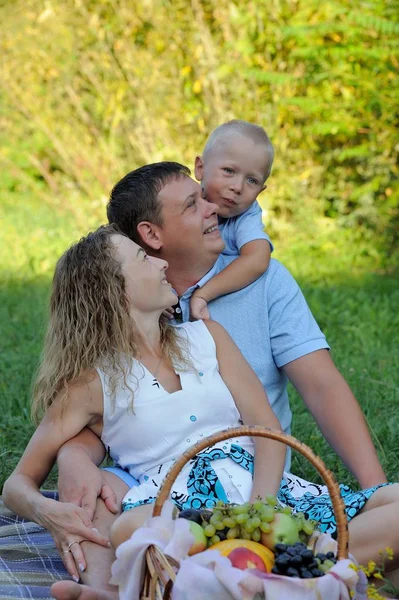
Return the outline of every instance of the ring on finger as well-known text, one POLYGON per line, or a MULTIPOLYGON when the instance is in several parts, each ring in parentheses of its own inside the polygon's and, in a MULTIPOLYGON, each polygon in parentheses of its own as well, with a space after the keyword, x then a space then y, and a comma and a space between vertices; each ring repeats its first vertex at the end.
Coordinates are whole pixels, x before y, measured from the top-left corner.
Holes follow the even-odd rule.
POLYGON ((64 554, 71 553, 71 551, 69 548, 68 550, 64 550, 63 552, 64 554))
POLYGON ((80 544, 80 542, 78 541, 74 541, 68 544, 68 548, 69 550, 67 551, 71 552, 71 550, 70 550, 73 545, 76 544, 80 544))

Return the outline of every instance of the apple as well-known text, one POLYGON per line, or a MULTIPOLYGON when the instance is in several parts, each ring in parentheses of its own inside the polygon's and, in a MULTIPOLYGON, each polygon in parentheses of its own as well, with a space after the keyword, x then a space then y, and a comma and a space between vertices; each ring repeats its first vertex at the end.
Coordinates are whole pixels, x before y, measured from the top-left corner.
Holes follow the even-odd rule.
POLYGON ((264 562, 260 556, 251 550, 243 547, 237 547, 228 554, 228 558, 229 558, 231 562, 233 567, 244 570, 249 569, 256 569, 263 572, 267 572, 266 566, 264 562))
POLYGON ((288 545, 291 545, 299 541, 299 533, 297 524, 295 520, 292 516, 282 513, 277 513, 273 522, 271 523, 272 529, 270 533, 262 533, 261 540, 262 544, 273 551, 276 544, 280 543, 284 543, 288 545))
POLYGON ((223 556, 227 556, 231 561, 231 555, 236 549, 241 551, 241 554, 233 554, 234 566, 243 569, 253 569, 254 564, 260 570, 267 572, 271 572, 274 562, 274 556, 273 552, 261 544, 251 540, 235 539, 229 539, 217 543, 209 547, 208 550, 216 550, 223 556), (258 562, 254 555, 260 558, 261 562, 258 562), (243 554, 244 550, 246 550, 247 554, 243 554), (251 567, 248 563, 252 563, 251 567))
POLYGON ((197 523, 193 521, 188 521, 190 526, 190 531, 194 536, 195 540, 193 544, 190 548, 188 553, 189 557, 205 550, 207 546, 207 539, 204 532, 203 528, 197 523))

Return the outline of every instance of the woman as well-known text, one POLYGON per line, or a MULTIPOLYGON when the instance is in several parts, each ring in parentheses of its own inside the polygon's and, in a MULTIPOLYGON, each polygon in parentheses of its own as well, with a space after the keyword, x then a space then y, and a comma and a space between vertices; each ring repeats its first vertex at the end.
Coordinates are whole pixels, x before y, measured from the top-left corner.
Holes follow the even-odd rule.
MULTIPOLYGON (((175 295, 165 276, 167 262, 146 255, 143 249, 111 227, 103 227, 71 247, 58 262, 53 283, 50 319, 42 363, 34 390, 33 412, 44 416, 17 467, 4 486, 4 500, 11 509, 49 529, 69 571, 77 582, 86 565, 80 543, 86 539, 106 548, 107 538, 91 528, 84 509, 43 498, 39 490, 49 471, 61 446, 86 427, 103 441, 114 460, 139 480, 140 485, 126 492, 123 505, 127 511, 116 530, 132 531, 146 517, 160 481, 174 459, 201 437, 243 422, 277 428, 279 424, 270 407, 261 384, 224 329, 216 323, 199 321, 174 328, 167 324, 161 313, 175 301, 175 295)), ((279 493, 286 503, 301 509, 305 500, 311 513, 313 500, 309 495, 297 501, 293 494, 298 480, 292 475, 281 485, 285 453, 284 445, 261 438, 240 438, 221 443, 201 454, 185 468, 174 485, 171 498, 180 507, 213 505, 218 498, 234 502, 253 500, 259 495, 279 493)), ((399 550, 398 528, 393 522, 387 528, 386 521, 394 518, 399 506, 397 485, 364 491, 355 501, 348 495, 348 516, 353 518, 350 524, 351 550, 361 561, 378 558, 378 551, 388 544, 399 550)), ((52 586, 56 597, 105 597, 116 592, 106 584, 110 574, 105 570, 103 581, 92 577, 88 568, 81 578, 104 589, 103 595, 90 596, 90 591, 72 583, 52 586)))

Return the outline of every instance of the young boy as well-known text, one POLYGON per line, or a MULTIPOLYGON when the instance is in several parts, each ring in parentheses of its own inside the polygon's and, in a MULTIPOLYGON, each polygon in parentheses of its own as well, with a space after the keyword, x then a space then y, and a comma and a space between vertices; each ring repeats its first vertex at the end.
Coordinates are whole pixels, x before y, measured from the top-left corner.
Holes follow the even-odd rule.
POLYGON ((219 296, 233 292, 249 285, 267 270, 273 246, 268 236, 263 230, 262 211, 256 200, 258 195, 266 188, 265 183, 270 174, 274 156, 273 146, 263 128, 245 121, 232 120, 216 128, 207 140, 202 157, 197 155, 195 162, 195 176, 201 183, 204 198, 218 206, 219 222, 221 233, 226 245, 224 252, 239 257, 204 285, 196 290, 192 296, 190 304, 191 318, 196 319, 210 319, 207 303, 219 296))

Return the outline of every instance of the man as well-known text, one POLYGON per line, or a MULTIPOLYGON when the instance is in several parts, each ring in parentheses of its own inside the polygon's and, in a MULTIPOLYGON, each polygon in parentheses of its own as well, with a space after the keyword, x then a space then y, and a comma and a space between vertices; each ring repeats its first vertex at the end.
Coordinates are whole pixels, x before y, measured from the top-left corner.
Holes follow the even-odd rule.
MULTIPOLYGON (((266 273, 248 287, 209 302, 210 316, 226 328, 262 382, 283 430, 290 432, 291 416, 287 392, 287 378, 294 384, 327 440, 340 456, 364 489, 386 481, 371 440, 362 412, 349 387, 332 362, 325 338, 318 327, 295 280, 278 261, 272 260, 266 273)), ((176 320, 187 320, 189 316, 189 299, 194 290, 226 266, 232 258, 221 254, 224 244, 219 232, 216 206, 201 198, 201 187, 190 178, 188 169, 176 163, 155 163, 130 172, 113 189, 108 207, 108 219, 149 253, 169 261, 167 277, 180 298, 175 310, 176 320)), ((93 522, 106 535, 113 517, 107 508, 117 511, 112 487, 120 501, 126 488, 114 473, 107 473, 94 481, 85 480, 84 464, 99 457, 98 439, 85 430, 61 450, 59 458, 61 499, 86 507, 91 518, 96 497, 100 495, 93 522), (79 472, 74 469, 78 460, 80 467, 79 472)), ((88 568, 82 578, 95 587, 113 591, 107 584, 112 554, 87 542, 80 544, 87 558, 88 568)), ((62 583, 52 587, 56 598, 109 598, 101 592, 78 586, 71 590, 72 584, 62 583)))

